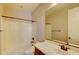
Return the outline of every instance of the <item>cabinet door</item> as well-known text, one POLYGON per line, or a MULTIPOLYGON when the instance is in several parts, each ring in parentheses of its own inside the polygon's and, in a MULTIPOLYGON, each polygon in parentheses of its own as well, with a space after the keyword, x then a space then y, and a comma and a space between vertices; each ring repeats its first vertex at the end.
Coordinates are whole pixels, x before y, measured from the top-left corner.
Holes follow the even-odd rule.
POLYGON ((33 54, 38 55, 46 55, 44 53, 37 48, 35 46, 35 53, 33 54))

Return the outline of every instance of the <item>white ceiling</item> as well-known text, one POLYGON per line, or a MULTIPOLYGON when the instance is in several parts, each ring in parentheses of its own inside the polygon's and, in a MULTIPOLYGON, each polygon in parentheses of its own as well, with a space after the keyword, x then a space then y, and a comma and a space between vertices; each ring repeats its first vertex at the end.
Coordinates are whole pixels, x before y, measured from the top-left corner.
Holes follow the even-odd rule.
POLYGON ((54 6, 48 10, 46 12, 46 17, 51 16, 49 15, 54 14, 60 11, 68 9, 79 6, 79 3, 58 3, 58 4, 54 6))
POLYGON ((38 7, 39 3, 4 3, 3 6, 8 9, 12 9, 10 10, 15 9, 21 9, 25 10, 32 11, 32 12, 38 7))

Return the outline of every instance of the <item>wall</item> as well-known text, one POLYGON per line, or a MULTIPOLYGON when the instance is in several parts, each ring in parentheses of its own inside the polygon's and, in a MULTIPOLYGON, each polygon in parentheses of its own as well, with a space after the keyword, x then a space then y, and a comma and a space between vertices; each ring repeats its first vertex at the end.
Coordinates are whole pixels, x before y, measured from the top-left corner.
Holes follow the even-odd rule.
POLYGON ((17 17, 17 18, 24 18, 24 19, 32 20, 32 17, 31 14, 33 13, 29 10, 20 7, 20 6, 14 5, 14 6, 12 5, 10 6, 10 4, 9 5, 8 4, 3 4, 3 8, 5 12, 3 12, 3 15, 12 16, 12 17, 17 17), (16 6, 16 7, 13 7, 16 6), (16 8, 17 7, 17 8, 16 8))
POLYGON ((33 30, 33 36, 34 36, 36 40, 43 41, 45 40, 45 12, 47 9, 51 4, 40 4, 40 6, 38 6, 38 7, 32 14, 32 16, 33 20, 37 21, 35 26, 34 24, 33 27, 33 28, 37 28, 33 30), (34 31, 35 30, 37 31, 34 31))
POLYGON ((53 14, 46 18, 46 23, 50 23, 52 26, 52 31, 53 29, 52 36, 52 40, 59 40, 65 42, 67 42, 68 36, 68 18, 67 20, 68 16, 68 11, 66 10, 58 12, 54 14, 53 14), (61 32, 59 32, 60 29, 61 32), (57 30, 57 31, 56 32, 56 30, 57 30))
POLYGON ((52 29, 51 24, 45 24, 45 36, 47 40, 52 40, 52 29))
MULTIPOLYGON (((30 22, 18 21, 15 19, 3 18, 1 24, 2 22, 2 29, 4 30, 1 34, 1 42, 0 40, 1 44, 1 54, 21 54, 25 52, 30 46, 31 48, 30 40, 31 42, 32 36, 32 23, 30 22)), ((24 10, 14 9, 8 9, 7 7, 3 6, 3 11, 4 9, 3 15, 14 16, 14 17, 23 18, 30 20, 32 19, 32 14, 29 10, 29 12, 24 10)))
MULTIPOLYGON (((2 17, 1 16, 3 11, 2 4, 0 4, 0 30, 3 30, 1 24, 2 26, 2 17)), ((1 53, 1 33, 3 32, 0 32, 0 55, 1 53)))

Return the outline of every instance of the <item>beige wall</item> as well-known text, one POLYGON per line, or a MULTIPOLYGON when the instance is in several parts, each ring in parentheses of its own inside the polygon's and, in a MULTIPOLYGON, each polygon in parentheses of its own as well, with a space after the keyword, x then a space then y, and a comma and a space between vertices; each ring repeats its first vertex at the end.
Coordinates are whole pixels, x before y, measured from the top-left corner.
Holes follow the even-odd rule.
POLYGON ((48 40, 52 40, 52 29, 51 24, 45 24, 45 38, 48 40))
POLYGON ((40 41, 44 41, 45 40, 45 12, 47 8, 49 7, 51 4, 41 4, 40 6, 38 6, 38 8, 33 12, 32 16, 33 20, 38 21, 36 22, 36 25, 33 25, 33 28, 36 28, 36 31, 33 30, 33 35, 35 37, 35 39, 40 41), (35 33, 37 33, 35 34, 35 33), (36 27, 35 27, 36 26, 36 27))
MULTIPOLYGON (((2 6, 2 4, 0 4, 0 30, 3 30, 1 24, 2 26, 2 17, 1 16, 3 11, 2 6)), ((1 53, 1 33, 3 32, 0 32, 0 55, 1 53)))
POLYGON ((53 39, 62 41, 67 42, 68 34, 68 18, 67 20, 68 16, 68 11, 66 10, 58 12, 55 14, 53 14, 46 18, 46 23, 50 23, 52 26, 52 31, 53 29, 52 36, 52 40, 55 40, 53 39), (61 32, 58 32, 54 30, 61 30, 61 32))
POLYGON ((3 12, 3 15, 15 17, 21 18, 29 20, 32 20, 32 15, 31 17, 32 13, 30 10, 19 8, 21 7, 15 8, 11 8, 12 4, 11 7, 9 4, 8 6, 4 5, 3 4, 3 8, 5 12, 3 12))
MULTIPOLYGON (((37 11, 37 12, 35 12, 35 14, 33 14, 33 19, 36 20, 37 22, 36 22, 36 25, 33 25, 36 26, 36 31, 35 32, 36 32, 36 34, 34 34, 34 32, 33 32, 33 36, 35 36, 36 39, 40 41, 44 40, 45 34, 44 34, 44 31, 45 29, 44 29, 45 28, 45 13, 43 11, 37 11), (35 35, 36 35, 36 36, 35 35)), ((34 28, 34 27, 33 27, 34 28)))

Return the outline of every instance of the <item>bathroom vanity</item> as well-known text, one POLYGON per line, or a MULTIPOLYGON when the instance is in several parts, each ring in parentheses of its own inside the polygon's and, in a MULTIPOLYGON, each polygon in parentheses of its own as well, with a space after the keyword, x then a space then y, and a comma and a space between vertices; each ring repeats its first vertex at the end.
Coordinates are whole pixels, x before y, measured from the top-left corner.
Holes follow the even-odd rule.
POLYGON ((62 50, 59 44, 60 43, 58 43, 51 41, 46 40, 45 42, 39 42, 35 44, 34 43, 35 50, 34 54, 37 55, 79 55, 79 51, 75 50, 75 48, 69 46, 70 50, 69 48, 68 51, 62 50))
POLYGON ((35 47, 35 50, 34 55, 44 55, 46 54, 39 49, 40 48, 35 47))

